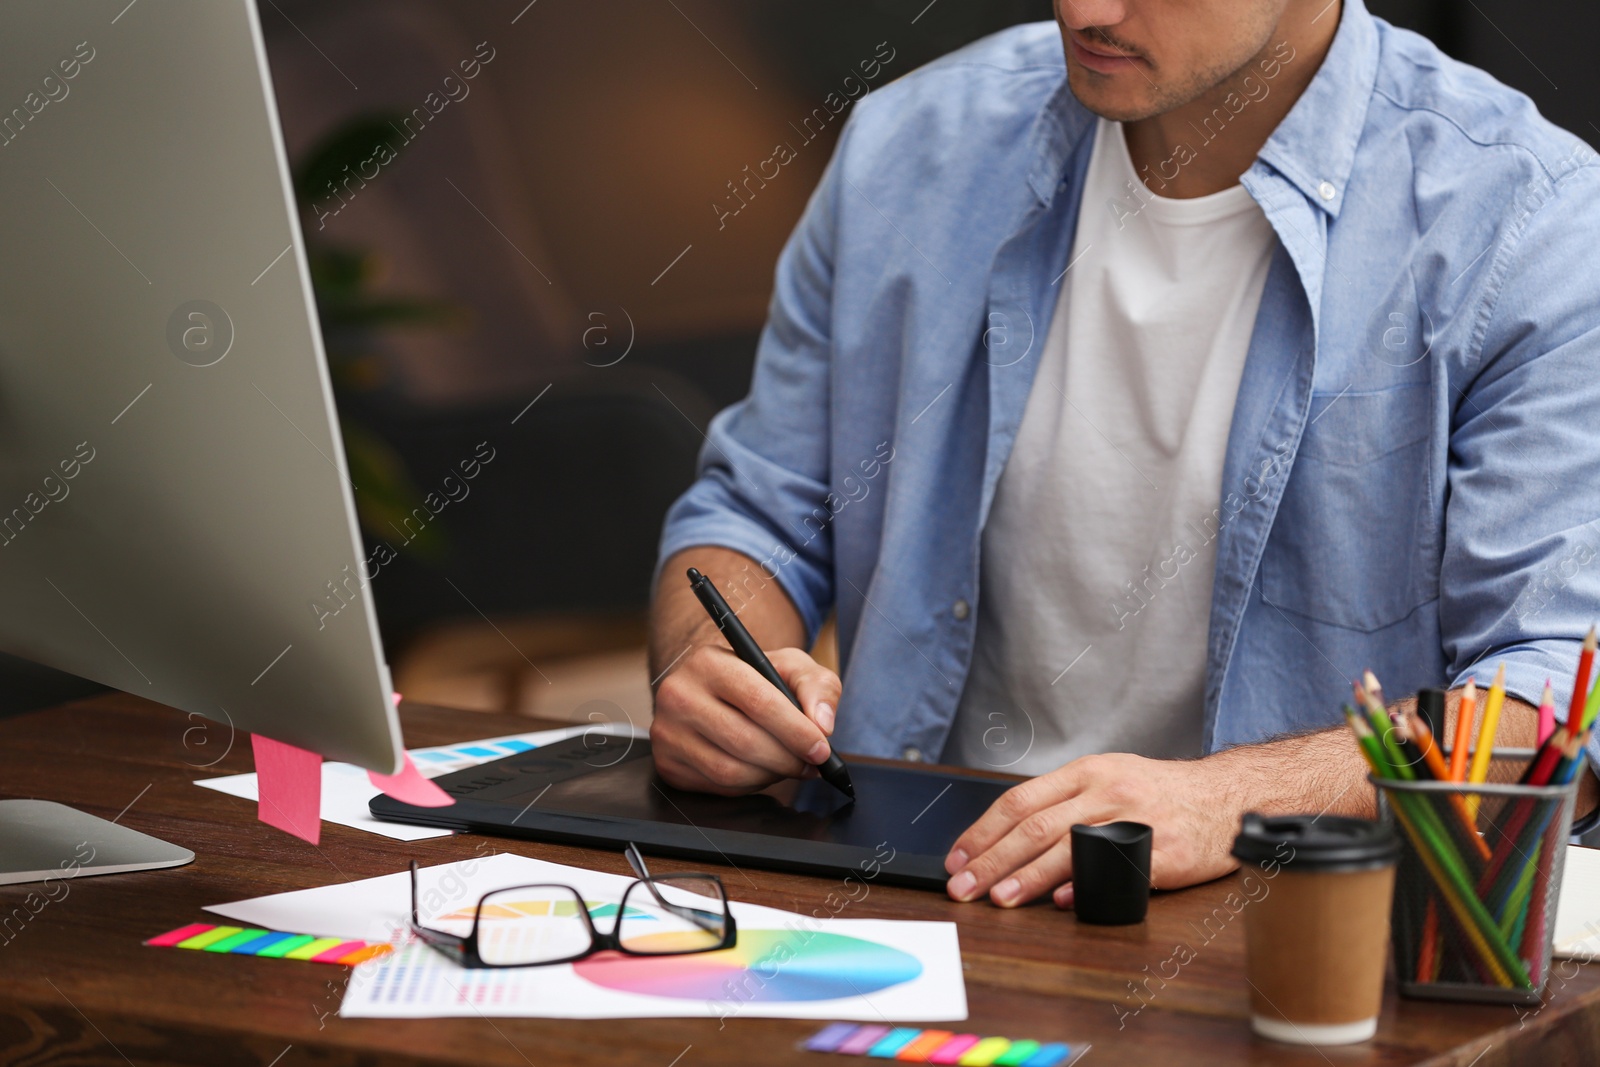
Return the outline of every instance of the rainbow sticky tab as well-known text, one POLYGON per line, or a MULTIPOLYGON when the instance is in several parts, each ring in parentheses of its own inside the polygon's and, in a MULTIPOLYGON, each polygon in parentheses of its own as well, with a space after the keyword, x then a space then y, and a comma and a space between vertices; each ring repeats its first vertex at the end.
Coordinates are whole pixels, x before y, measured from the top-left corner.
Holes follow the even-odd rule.
POLYGON ((1028 1062, 1033 1055, 1037 1053, 1041 1046, 1039 1042, 1031 1040, 1013 1041, 1009 1047, 992 1061, 994 1067, 1021 1067, 1028 1062))
POLYGON ((980 1039, 976 1034, 957 1034, 929 1056, 927 1062, 935 1064, 952 1065, 957 1064, 961 1056, 980 1039))
POLYGON ((896 1054, 896 1060, 910 1062, 927 1062, 929 1056, 954 1036, 951 1031, 941 1030, 926 1030, 896 1054))
POLYGON ((177 948, 194 950, 203 949, 214 943, 230 937, 239 932, 243 928, 228 926, 213 926, 207 930, 178 943, 177 948))
POLYGON ((338 938, 318 938, 285 954, 284 958, 306 960, 313 960, 333 947, 345 944, 345 940, 338 938))
POLYGON ((867 1056, 875 1058, 893 1058, 922 1032, 916 1028, 895 1028, 868 1049, 867 1056))
POLYGON ((1069 1046, 1064 1043, 1043 1043, 1033 1040, 1013 1040, 998 1036, 982 1037, 971 1033, 957 1034, 944 1030, 923 1030, 915 1028, 833 1023, 809 1038, 802 1046, 811 1051, 856 1055, 914 1063, 926 1063, 967 1067, 1061 1067, 1089 1050, 1089 1045, 1069 1046))
POLYGON ((346 957, 366 947, 365 942, 357 941, 342 941, 332 947, 312 957, 312 962, 331 963, 339 963, 346 957))
POLYGON ((337 938, 325 938, 260 929, 198 923, 184 926, 146 941, 145 945, 206 951, 221 954, 252 955, 273 958, 286 958, 352 966, 389 953, 394 947, 386 942, 353 941, 337 938))
POLYGON ((1009 1039, 1001 1037, 985 1037, 972 1046, 956 1061, 959 1067, 991 1067, 997 1057, 1006 1051, 1011 1043, 1009 1039))
POLYGON ((211 924, 197 923, 187 925, 145 941, 144 944, 157 947, 174 947, 186 940, 213 928, 211 924))
POLYGON ((333 961, 341 965, 352 966, 389 954, 393 949, 392 945, 385 943, 361 943, 362 947, 333 961))
POLYGON ((1057 1067, 1068 1060, 1071 1054, 1070 1046, 1060 1043, 1045 1044, 1029 1059, 1024 1063, 1022 1067, 1057 1067))
POLYGON ((246 928, 230 936, 206 945, 203 951, 214 952, 232 952, 236 946, 246 945, 266 935, 268 931, 257 928, 246 928))
POLYGON ((889 1032, 890 1027, 874 1024, 861 1026, 856 1032, 838 1046, 836 1052, 849 1055, 863 1055, 889 1032))
POLYGON ((835 1052, 840 1044, 858 1029, 858 1025, 851 1023, 834 1023, 820 1031, 805 1042, 804 1047, 810 1051, 821 1052, 835 1052))
POLYGON ((270 950, 280 942, 300 936, 282 932, 264 932, 262 936, 234 946, 230 951, 235 954, 250 955, 271 955, 270 950))

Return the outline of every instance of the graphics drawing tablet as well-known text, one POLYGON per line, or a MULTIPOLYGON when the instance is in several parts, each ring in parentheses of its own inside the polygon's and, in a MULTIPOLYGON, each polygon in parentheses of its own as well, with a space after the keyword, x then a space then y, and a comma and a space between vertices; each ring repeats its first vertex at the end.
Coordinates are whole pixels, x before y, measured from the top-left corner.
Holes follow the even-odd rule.
POLYGON ((391 821, 619 850, 635 841, 646 853, 839 877, 849 876, 941 889, 948 877, 943 860, 957 837, 986 811, 1011 783, 916 768, 852 762, 849 769, 858 797, 853 803, 821 779, 786 780, 755 794, 730 798, 676 790, 655 773, 649 740, 590 733, 433 779, 457 801, 452 807, 419 808, 380 794, 369 802, 373 816, 391 821))

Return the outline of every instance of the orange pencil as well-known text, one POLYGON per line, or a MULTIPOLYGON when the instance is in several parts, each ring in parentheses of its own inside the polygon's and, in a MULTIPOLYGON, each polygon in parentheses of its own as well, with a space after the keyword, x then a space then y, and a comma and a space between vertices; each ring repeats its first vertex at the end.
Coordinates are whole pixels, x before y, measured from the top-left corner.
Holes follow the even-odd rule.
MULTIPOLYGON (((1441 751, 1435 743, 1430 729, 1422 715, 1412 711, 1407 720, 1407 726, 1411 739, 1421 751, 1428 770, 1436 780, 1443 781, 1452 780, 1441 751)), ((1465 831, 1465 838, 1485 861, 1491 858, 1491 851, 1485 841, 1476 831, 1475 819, 1469 808, 1466 798, 1458 794, 1450 794, 1449 798, 1465 831)))
POLYGON ((1474 724, 1476 700, 1476 688, 1475 679, 1470 679, 1466 685, 1458 706, 1458 714, 1449 768, 1451 781, 1464 781, 1466 776, 1470 741, 1474 724))

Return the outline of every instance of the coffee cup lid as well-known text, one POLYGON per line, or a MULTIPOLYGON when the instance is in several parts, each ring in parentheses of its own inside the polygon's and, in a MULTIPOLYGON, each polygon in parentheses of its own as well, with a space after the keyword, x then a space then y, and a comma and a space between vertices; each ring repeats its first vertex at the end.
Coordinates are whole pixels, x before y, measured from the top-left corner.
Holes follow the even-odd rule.
POLYGON ((1242 817, 1240 830, 1231 853, 1243 862, 1261 865, 1277 863, 1294 870, 1346 870, 1387 866, 1397 861, 1400 845, 1391 827, 1385 823, 1341 816, 1311 815, 1265 816, 1249 812, 1242 817))

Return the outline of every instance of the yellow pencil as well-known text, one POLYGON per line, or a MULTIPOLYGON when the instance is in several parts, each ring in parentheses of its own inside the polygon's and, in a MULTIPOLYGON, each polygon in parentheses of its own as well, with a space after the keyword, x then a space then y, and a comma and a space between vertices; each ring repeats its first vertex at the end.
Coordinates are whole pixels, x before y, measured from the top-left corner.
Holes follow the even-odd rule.
MULTIPOLYGON (((1483 718, 1479 731, 1469 770, 1468 781, 1472 783, 1482 783, 1486 780, 1505 696, 1505 667, 1503 662, 1499 667, 1484 705, 1483 718)), ((1474 794, 1467 798, 1469 808, 1475 816, 1482 798, 1474 794)))

